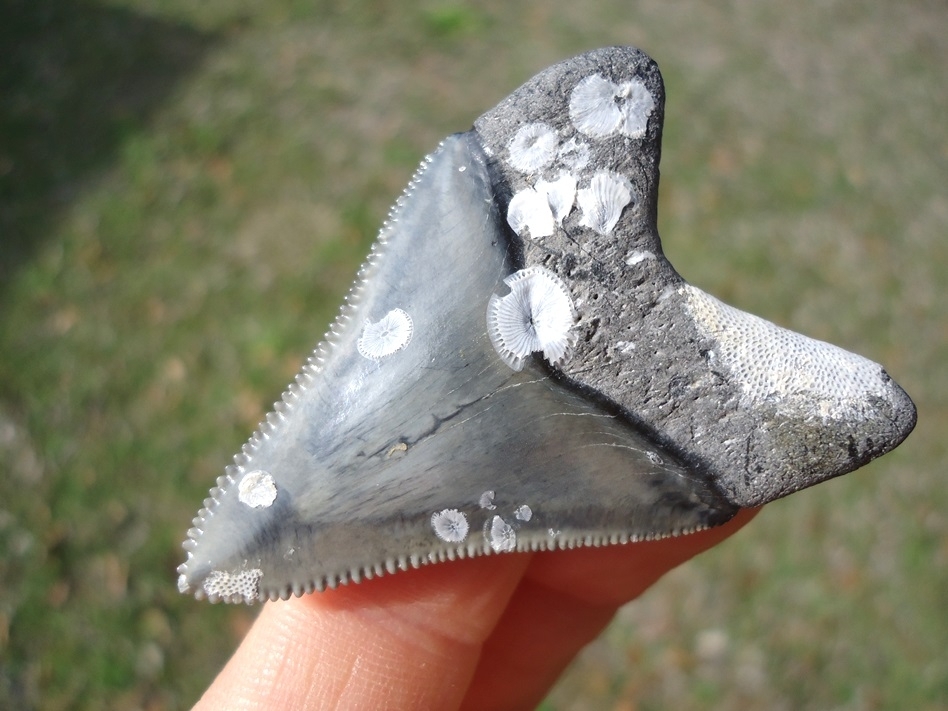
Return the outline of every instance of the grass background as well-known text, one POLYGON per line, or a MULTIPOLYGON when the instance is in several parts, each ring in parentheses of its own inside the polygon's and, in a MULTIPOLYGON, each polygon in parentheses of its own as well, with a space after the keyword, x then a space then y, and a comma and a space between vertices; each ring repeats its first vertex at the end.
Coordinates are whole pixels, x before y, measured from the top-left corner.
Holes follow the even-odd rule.
POLYGON ((181 540, 204 494, 318 341, 391 204, 422 157, 541 68, 580 51, 609 44, 637 44, 662 66, 668 93, 659 227, 670 259, 687 279, 738 306, 881 361, 918 402, 919 428, 901 449, 861 471, 775 503, 736 539, 683 568, 623 612, 604 636, 584 652, 545 702, 543 709, 948 709, 948 497, 943 476, 948 426, 948 196, 948 90, 948 9, 942 1, 809 0, 797 3, 620 1, 519 3, 251 0, 0 0, 0 444, 0 709, 181 709, 193 703, 253 620, 253 608, 208 605, 178 595, 174 586, 181 540))

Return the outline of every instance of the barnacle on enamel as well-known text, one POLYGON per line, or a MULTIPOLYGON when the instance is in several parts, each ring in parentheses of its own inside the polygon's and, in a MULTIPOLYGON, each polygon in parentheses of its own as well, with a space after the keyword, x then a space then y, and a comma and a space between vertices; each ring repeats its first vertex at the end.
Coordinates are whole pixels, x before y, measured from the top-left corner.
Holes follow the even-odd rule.
POLYGON ((269 473, 260 470, 248 471, 238 483, 238 499, 250 508, 265 508, 270 506, 277 497, 277 490, 273 478, 269 473))
POLYGON ((456 543, 463 542, 467 536, 469 529, 469 525, 466 515, 457 509, 446 509, 432 514, 431 521, 432 528, 438 537, 443 541, 456 543))
POLYGON ((511 140, 508 149, 510 162, 513 167, 523 173, 533 173, 540 170, 553 161, 557 154, 557 148, 559 140, 555 131, 545 123, 531 123, 520 128, 511 140))
POLYGON ((606 138, 618 132, 630 138, 641 138, 646 133, 648 118, 655 106, 654 100, 644 83, 638 77, 618 85, 597 74, 582 79, 572 91, 569 106, 569 113, 575 127, 582 133, 594 138, 606 138))
POLYGON ((492 490, 484 491, 479 499, 479 506, 483 509, 491 510, 496 509, 496 507, 493 502, 496 493, 492 490))
POLYGON ((491 549, 495 552, 510 552, 516 550, 517 544, 517 535, 513 527, 509 524, 500 516, 494 516, 490 523, 489 532, 485 532, 488 536, 491 549))
POLYGON ((504 296, 491 295, 487 314, 488 334, 495 349, 505 363, 515 371, 522 370, 525 359, 532 353, 541 352, 551 365, 560 364, 567 355, 570 343, 570 333, 574 320, 574 307, 568 290, 559 277, 543 267, 528 267, 506 278, 504 282, 510 289, 510 293, 504 296))
POLYGON ((361 336, 358 342, 358 350, 366 359, 377 360, 391 355, 407 346, 411 340, 413 332, 413 323, 411 318, 404 310, 397 308, 390 311, 381 319, 375 323, 366 322, 361 336))

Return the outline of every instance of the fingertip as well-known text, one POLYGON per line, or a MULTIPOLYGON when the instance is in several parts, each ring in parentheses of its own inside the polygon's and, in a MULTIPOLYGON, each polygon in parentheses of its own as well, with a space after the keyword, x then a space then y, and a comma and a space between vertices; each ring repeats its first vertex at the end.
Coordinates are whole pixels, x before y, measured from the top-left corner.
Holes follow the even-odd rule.
POLYGON ((481 645, 490 634, 529 563, 530 555, 504 555, 433 565, 283 601, 267 603, 245 639, 196 708, 200 709, 261 708, 450 708, 460 702, 478 660, 481 645))

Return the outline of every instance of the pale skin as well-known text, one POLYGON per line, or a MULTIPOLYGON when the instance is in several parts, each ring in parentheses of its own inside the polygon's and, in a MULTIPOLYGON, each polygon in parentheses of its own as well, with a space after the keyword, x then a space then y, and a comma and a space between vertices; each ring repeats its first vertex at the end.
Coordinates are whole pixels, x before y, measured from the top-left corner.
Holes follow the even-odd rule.
POLYGON ((198 711, 284 709, 495 710, 534 709, 572 658, 607 625, 620 606, 638 597, 665 573, 736 532, 757 513, 746 509, 724 526, 683 537, 634 544, 550 552, 495 555, 435 565, 282 602, 267 603, 239 648, 196 706, 198 711))

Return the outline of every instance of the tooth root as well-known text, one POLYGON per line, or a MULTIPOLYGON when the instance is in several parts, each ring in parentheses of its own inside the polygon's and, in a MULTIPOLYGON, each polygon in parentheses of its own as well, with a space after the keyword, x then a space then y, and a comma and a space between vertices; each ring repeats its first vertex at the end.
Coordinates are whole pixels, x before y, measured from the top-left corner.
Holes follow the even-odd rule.
POLYGON ((916 414, 912 401, 879 365, 728 307, 685 283, 663 255, 656 225, 658 168, 665 91, 656 65, 645 54, 629 47, 594 51, 547 69, 474 123, 490 156, 492 176, 504 189, 499 195, 514 195, 564 168, 556 161, 542 170, 525 171, 502 151, 523 124, 546 123, 558 126, 562 144, 580 140, 590 145, 590 161, 569 173, 577 180, 577 208, 560 229, 539 240, 520 240, 526 266, 540 263, 567 283, 581 316, 575 346, 561 368, 568 381, 605 397, 680 453, 688 464, 709 471, 730 501, 742 507, 756 506, 856 468, 899 445, 914 427, 916 414), (557 124, 550 115, 570 118, 557 124))

